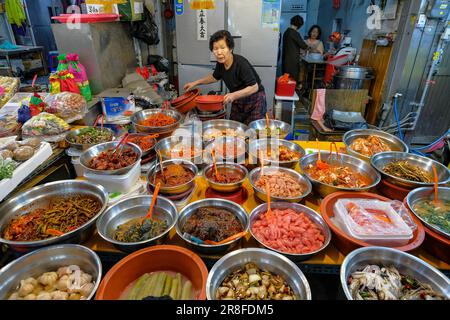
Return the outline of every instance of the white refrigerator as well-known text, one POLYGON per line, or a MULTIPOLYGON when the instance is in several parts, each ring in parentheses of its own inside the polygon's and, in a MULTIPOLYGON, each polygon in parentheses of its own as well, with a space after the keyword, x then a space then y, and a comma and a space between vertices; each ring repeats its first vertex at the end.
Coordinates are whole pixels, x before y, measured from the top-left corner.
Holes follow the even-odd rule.
MULTIPOLYGON (((234 53, 244 56, 253 66, 260 77, 266 93, 268 109, 273 105, 275 88, 279 37, 279 23, 281 8, 271 10, 273 17, 270 25, 262 15, 268 10, 264 0, 215 0, 216 9, 207 10, 207 20, 206 24, 207 34, 206 40, 198 40, 198 19, 196 10, 191 10, 186 2, 183 15, 176 15, 176 30, 179 86, 181 90, 186 83, 195 80, 213 72, 216 63, 212 54, 209 49, 209 37, 215 32, 222 29, 228 30, 234 38, 235 44, 234 53)), ((202 92, 216 91, 223 94, 227 92, 226 86, 221 82, 201 87, 202 92)))

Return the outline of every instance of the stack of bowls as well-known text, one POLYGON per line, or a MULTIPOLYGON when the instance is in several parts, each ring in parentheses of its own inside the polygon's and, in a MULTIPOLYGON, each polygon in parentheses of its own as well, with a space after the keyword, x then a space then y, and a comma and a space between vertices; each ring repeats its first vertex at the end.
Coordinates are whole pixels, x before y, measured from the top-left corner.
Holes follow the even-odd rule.
POLYGON ((224 102, 224 96, 222 95, 203 95, 195 98, 195 102, 197 105, 197 109, 202 112, 217 112, 224 109, 223 100, 224 102))
POLYGON ((196 97, 201 93, 198 89, 194 89, 187 92, 175 99, 171 101, 172 107, 174 107, 178 112, 182 113, 186 113, 196 107, 196 103, 195 101, 196 97))
POLYGON ((99 235, 108 242, 113 244, 117 248, 125 252, 132 252, 152 245, 161 244, 166 240, 171 229, 175 226, 177 219, 177 209, 173 202, 163 197, 158 197, 151 216, 162 221, 166 221, 168 226, 166 230, 153 238, 137 242, 122 242, 115 239, 115 234, 117 227, 135 218, 144 217, 147 213, 151 203, 153 196, 147 195, 136 196, 122 200, 107 209, 99 218, 96 224, 99 235))

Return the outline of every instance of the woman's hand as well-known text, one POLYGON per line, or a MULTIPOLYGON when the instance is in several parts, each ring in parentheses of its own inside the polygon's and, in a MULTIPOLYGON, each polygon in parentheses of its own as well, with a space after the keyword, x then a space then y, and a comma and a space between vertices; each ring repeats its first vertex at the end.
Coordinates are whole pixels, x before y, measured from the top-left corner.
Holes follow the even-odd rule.
POLYGON ((197 85, 197 84, 195 81, 193 82, 186 83, 184 87, 182 88, 186 91, 188 91, 196 87, 197 85))
POLYGON ((236 100, 237 100, 238 97, 237 97, 236 93, 229 93, 225 95, 224 98, 223 104, 232 103, 236 100))

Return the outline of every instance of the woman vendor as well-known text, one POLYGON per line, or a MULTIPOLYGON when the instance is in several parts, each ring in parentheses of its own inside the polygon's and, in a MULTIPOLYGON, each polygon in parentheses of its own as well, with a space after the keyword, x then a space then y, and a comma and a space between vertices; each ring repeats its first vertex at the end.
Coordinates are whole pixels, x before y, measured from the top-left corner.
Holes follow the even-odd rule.
POLYGON ((234 41, 230 33, 224 29, 216 32, 211 36, 209 46, 217 60, 217 64, 213 73, 201 79, 188 83, 184 86, 184 90, 190 90, 199 85, 204 85, 223 80, 225 84, 230 92, 224 96, 224 104, 232 103, 230 118, 232 120, 238 121, 247 125, 252 121, 260 119, 264 117, 267 109, 265 92, 258 75, 248 60, 242 56, 233 53, 234 45, 234 41))

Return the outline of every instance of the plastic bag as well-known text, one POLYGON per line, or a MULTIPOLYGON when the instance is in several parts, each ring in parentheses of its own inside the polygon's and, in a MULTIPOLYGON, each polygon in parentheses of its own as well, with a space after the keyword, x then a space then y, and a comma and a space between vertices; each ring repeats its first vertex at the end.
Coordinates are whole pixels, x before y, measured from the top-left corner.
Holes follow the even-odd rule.
POLYGON ((136 38, 144 42, 148 45, 157 45, 160 41, 158 33, 158 27, 154 20, 152 14, 144 6, 144 20, 139 22, 132 22, 131 31, 131 35, 136 38))
POLYGON ((64 71, 59 74, 60 78, 61 92, 71 92, 75 93, 80 94, 80 90, 74 79, 74 75, 67 71, 64 71))
POLYGON ((73 74, 75 82, 78 86, 80 90, 80 94, 88 101, 92 101, 92 95, 85 67, 80 63, 79 58, 77 54, 67 54, 68 67, 68 71, 73 74))
POLYGON ((56 94, 61 92, 61 88, 60 79, 58 75, 59 74, 53 74, 49 76, 50 92, 52 94, 56 94))
POLYGON ((61 54, 57 56, 58 61, 57 72, 64 71, 68 70, 67 57, 67 55, 65 54, 61 54))
POLYGON ((23 138, 38 137, 46 141, 55 142, 64 140, 66 133, 70 128, 68 124, 63 120, 52 114, 45 112, 43 112, 37 116, 32 118, 23 125, 22 130, 22 134, 23 138))
POLYGON ((45 111, 49 113, 54 114, 69 123, 82 119, 87 110, 87 105, 85 99, 81 95, 69 92, 64 92, 57 94, 48 96, 45 101, 47 105, 45 111))
POLYGON ((29 102, 29 106, 30 112, 32 117, 37 115, 45 110, 46 106, 46 104, 42 99, 42 97, 38 94, 40 93, 35 92, 31 98, 29 102))
POLYGON ((15 114, 6 114, 8 115, 4 115, 0 116, 0 137, 5 137, 17 135, 20 129, 20 124, 17 120, 17 115, 15 114))

